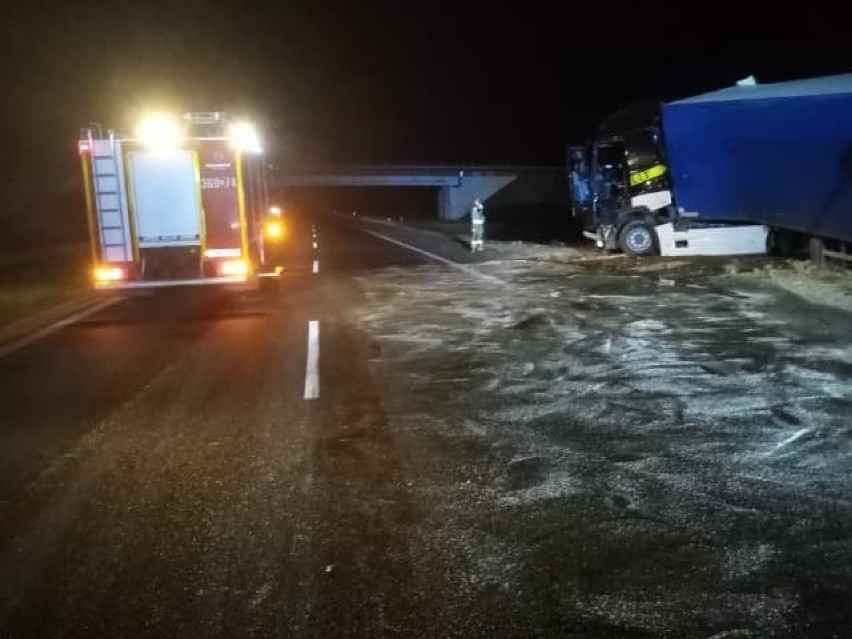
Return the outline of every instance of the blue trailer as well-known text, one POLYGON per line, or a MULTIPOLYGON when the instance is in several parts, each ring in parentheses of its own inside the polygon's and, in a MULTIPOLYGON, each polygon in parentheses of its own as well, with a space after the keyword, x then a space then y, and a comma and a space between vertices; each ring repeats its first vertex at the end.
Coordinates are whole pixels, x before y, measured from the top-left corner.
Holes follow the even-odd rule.
POLYGON ((626 129, 607 123, 589 148, 572 150, 571 172, 575 186, 589 186, 574 189, 575 213, 589 221, 589 230, 600 245, 634 254, 732 254, 765 252, 767 240, 814 238, 820 241, 852 242, 852 74, 779 83, 739 85, 662 105, 658 116, 641 123, 634 119, 626 129))
POLYGON ((663 105, 663 121, 669 163, 680 207, 701 212, 699 218, 753 222, 817 237, 852 242, 852 74, 782 83, 733 87, 663 105))

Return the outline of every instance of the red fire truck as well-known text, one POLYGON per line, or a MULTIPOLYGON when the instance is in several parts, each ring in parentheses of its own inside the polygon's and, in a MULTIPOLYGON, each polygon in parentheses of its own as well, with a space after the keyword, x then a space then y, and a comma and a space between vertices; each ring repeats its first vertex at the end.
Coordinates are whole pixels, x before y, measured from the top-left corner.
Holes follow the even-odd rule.
POLYGON ((275 277, 281 274, 282 221, 268 208, 264 159, 256 129, 246 122, 229 122, 224 112, 187 113, 182 120, 162 114, 154 115, 141 122, 133 138, 95 128, 82 129, 78 144, 84 181, 93 263, 93 280, 95 288, 123 290, 178 286, 217 285, 240 289, 256 287, 259 277, 275 277))

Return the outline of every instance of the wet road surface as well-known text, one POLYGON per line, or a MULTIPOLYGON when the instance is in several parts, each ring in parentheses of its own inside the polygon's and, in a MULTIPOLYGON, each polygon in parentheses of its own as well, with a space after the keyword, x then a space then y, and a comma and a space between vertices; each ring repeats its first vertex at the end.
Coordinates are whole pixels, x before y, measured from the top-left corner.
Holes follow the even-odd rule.
POLYGON ((324 217, 295 224, 286 275, 279 289, 235 297, 165 295, 120 303, 0 360, 0 637, 222 636, 377 637, 843 637, 852 632, 852 456, 852 325, 847 314, 803 302, 768 285, 689 265, 600 261, 561 262, 492 248, 473 261, 459 242, 389 224, 324 217), (304 399, 310 321, 319 328, 319 398, 304 399), (378 235, 436 254, 439 262, 378 235))

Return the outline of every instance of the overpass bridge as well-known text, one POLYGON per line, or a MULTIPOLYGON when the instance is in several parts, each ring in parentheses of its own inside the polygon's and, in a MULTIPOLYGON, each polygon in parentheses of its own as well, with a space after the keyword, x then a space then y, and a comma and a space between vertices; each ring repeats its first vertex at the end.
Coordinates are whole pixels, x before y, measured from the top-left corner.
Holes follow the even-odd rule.
POLYGON ((522 166, 452 165, 331 165, 315 167, 273 165, 269 178, 269 185, 274 188, 301 187, 434 187, 438 189, 438 210, 440 219, 453 220, 461 218, 468 214, 473 198, 480 197, 486 203, 499 192, 509 190, 510 185, 548 177, 564 175, 565 169, 561 167, 522 166))

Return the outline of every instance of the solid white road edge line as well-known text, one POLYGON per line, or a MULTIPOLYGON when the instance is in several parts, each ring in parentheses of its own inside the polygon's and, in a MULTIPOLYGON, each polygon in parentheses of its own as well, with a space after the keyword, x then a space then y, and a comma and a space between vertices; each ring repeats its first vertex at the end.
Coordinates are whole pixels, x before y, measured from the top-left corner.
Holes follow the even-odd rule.
POLYGON ((311 320, 308 324, 308 344, 304 396, 305 400, 316 399, 319 397, 319 372, 318 368, 319 358, 319 322, 315 320, 311 320))
POLYGON ((78 312, 51 324, 45 327, 19 339, 6 344, 0 347, 0 358, 4 357, 46 337, 59 330, 75 323, 123 300, 121 297, 115 297, 102 300, 78 312))
POLYGON ((312 272, 315 274, 319 273, 319 261, 317 260, 313 260, 313 265, 312 272))
POLYGON ((457 269, 477 278, 503 286, 507 285, 504 281, 496 277, 478 272, 477 270, 442 257, 425 250, 416 247, 376 232, 361 228, 362 232, 376 237, 388 242, 402 247, 425 256, 429 258, 457 269))

